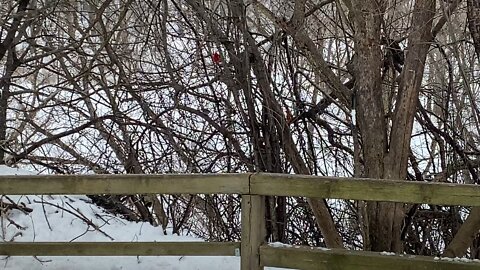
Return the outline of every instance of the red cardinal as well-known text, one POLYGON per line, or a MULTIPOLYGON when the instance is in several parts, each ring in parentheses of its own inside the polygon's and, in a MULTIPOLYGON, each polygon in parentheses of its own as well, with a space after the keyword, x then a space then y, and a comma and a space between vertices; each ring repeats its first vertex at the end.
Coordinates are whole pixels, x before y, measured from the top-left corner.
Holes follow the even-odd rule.
POLYGON ((212 54, 212 60, 214 64, 219 64, 221 61, 221 57, 219 53, 217 52, 216 52, 212 54))

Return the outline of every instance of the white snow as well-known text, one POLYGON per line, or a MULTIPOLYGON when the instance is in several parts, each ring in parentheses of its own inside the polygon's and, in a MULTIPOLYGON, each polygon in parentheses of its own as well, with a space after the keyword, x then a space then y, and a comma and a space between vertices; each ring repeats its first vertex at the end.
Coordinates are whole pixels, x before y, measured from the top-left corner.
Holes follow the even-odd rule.
MULTIPOLYGON (((272 247, 276 247, 281 248, 281 247, 292 248, 301 248, 301 246, 296 246, 279 242, 272 242, 267 244, 272 247)), ((329 248, 319 247, 308 247, 313 250, 314 249, 325 251, 329 251, 330 250, 329 248)))
MULTIPOLYGON (((7 203, 11 201, 33 210, 30 214, 16 209, 9 210, 2 216, 1 221, 0 241, 33 242, 63 242, 74 241, 87 242, 130 241, 134 242, 173 241, 204 241, 190 236, 164 235, 162 230, 147 223, 137 223, 127 221, 106 212, 91 203, 86 196, 1 196, 1 200, 7 203)), ((149 256, 139 257, 47 257, 17 256, 12 257, 0 256, 0 269, 23 270, 21 269, 38 270, 42 269, 51 270, 85 270, 127 270, 131 269, 154 270, 160 269, 173 270, 219 270, 240 269, 240 257, 231 256, 205 257, 162 256, 154 257, 149 256)), ((32 172, 0 165, 0 175, 34 175, 32 172)), ((479 260, 471 260, 464 258, 457 258, 435 257, 436 260, 479 263, 479 260)), ((300 248, 297 246, 275 242, 268 245, 275 247, 300 248)), ((395 253, 383 251, 380 255, 391 256, 397 255, 395 253)), ((330 250, 326 248, 310 247, 309 249, 330 250)), ((283 268, 269 268, 264 269, 279 270, 283 268)))
POLYGON ((461 258, 457 257, 453 258, 447 257, 434 257, 434 260, 438 260, 447 261, 453 262, 454 261, 459 262, 472 263, 470 262, 480 263, 480 260, 476 259, 461 258))
POLYGON ((292 245, 286 244, 279 242, 274 242, 267 244, 272 247, 285 247, 289 248, 294 246, 292 245))
MULTIPOLYGON (((57 242, 78 241, 82 242, 93 241, 101 242, 116 241, 144 241, 148 242, 157 241, 204 241, 190 236, 163 235, 162 230, 147 223, 140 223, 130 222, 116 217, 89 203, 91 201, 85 196, 8 196, 12 201, 34 210, 30 213, 25 213, 17 209, 9 210, 1 220, 0 241, 33 242, 57 242), (88 225, 82 217, 96 225, 98 229, 88 225)), ((147 256, 141 257, 50 257, 14 256, 10 257, 0 256, 0 269, 31 270, 43 269, 50 270, 85 270, 127 270, 132 269, 153 270, 163 269, 170 270, 217 270, 240 269, 240 257, 231 256, 203 257, 163 256, 153 257, 147 256)), ((0 175, 30 175, 35 173, 0 165, 0 175)), ((10 202, 4 195, 1 199, 5 202, 10 202)), ((264 268, 272 270, 281 268, 264 268)))

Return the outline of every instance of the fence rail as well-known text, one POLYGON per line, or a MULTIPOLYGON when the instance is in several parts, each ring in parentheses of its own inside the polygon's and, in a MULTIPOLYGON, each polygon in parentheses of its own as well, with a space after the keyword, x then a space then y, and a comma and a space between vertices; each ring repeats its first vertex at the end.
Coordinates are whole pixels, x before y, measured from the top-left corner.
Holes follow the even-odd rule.
POLYGON ((404 270, 408 269, 415 270, 420 269, 425 270, 429 269, 440 270, 471 270, 480 268, 480 263, 475 262, 447 261, 438 258, 423 256, 403 255, 395 255, 390 253, 386 253, 359 251, 353 251, 338 249, 320 249, 305 247, 274 247, 263 245, 260 248, 260 254, 261 262, 266 266, 290 268, 309 270, 328 270, 332 269, 353 270, 361 269, 370 270, 404 270))
POLYGON ((480 269, 480 263, 470 262, 449 261, 420 256, 388 256, 373 252, 319 249, 304 247, 272 247, 264 244, 265 228, 265 196, 297 196, 356 200, 472 206, 480 206, 480 186, 439 183, 396 181, 374 179, 340 178, 313 176, 273 174, 177 174, 155 175, 70 175, 48 176, 0 176, 0 194, 18 195, 79 194, 242 194, 242 232, 241 243, 187 242, 80 242, 32 243, 18 242, 0 243, 0 254, 14 256, 174 256, 241 256, 241 270, 256 270, 268 266, 302 269, 394 269, 480 269))
POLYGON ((239 253, 240 247, 240 242, 70 242, 66 243, 62 242, 40 242, 36 243, 20 242, 4 243, 0 244, 0 254, 11 256, 135 256, 139 255, 144 256, 234 256, 239 253))
POLYGON ((269 174, 254 174, 250 180, 250 194, 278 196, 295 196, 342 199, 394 202, 435 204, 446 205, 480 206, 480 186, 478 185, 439 183, 437 182, 420 182, 354 178, 346 178, 315 176, 297 175, 269 174))
POLYGON ((0 194, 19 195, 76 194, 189 194, 247 194, 249 191, 249 174, 174 174, 152 175, 116 174, 114 175, 59 175, 37 176, 0 176, 0 194))

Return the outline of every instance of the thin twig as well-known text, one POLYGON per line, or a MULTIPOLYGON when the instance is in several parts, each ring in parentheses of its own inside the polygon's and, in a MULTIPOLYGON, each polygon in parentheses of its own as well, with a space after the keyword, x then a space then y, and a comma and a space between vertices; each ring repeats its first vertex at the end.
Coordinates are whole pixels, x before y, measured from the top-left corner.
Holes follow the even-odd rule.
POLYGON ((49 229, 51 230, 49 231, 53 231, 53 230, 47 216, 45 207, 43 195, 41 197, 42 204, 41 202, 42 206, 42 207, 45 219, 49 229))
MULTIPOLYGON (((78 209, 73 209, 77 212, 74 212, 70 210, 55 204, 48 202, 43 202, 46 204, 55 207, 64 211, 75 216, 76 217, 82 220, 88 225, 93 227, 93 228, 101 233, 108 238, 112 240, 114 240, 114 238, 109 235, 99 228, 98 226, 88 219, 82 214, 80 212, 78 209)), ((68 201, 66 204, 73 208, 72 206, 68 204, 68 201)), ((41 202, 39 202, 34 200, 34 202, 39 203, 41 202)))

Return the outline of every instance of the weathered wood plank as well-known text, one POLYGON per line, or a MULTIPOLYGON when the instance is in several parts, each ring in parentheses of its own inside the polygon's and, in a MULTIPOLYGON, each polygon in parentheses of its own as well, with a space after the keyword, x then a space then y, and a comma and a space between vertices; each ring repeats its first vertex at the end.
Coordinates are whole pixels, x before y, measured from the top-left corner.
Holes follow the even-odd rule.
POLYGON ((325 250, 306 247, 273 247, 264 245, 260 247, 260 258, 263 266, 291 268, 305 270, 330 270, 334 269, 351 270, 413 270, 429 270, 433 269, 438 270, 476 270, 480 269, 480 262, 467 262, 449 261, 438 259, 436 260, 432 257, 403 255, 405 256, 395 255, 383 255, 377 252, 351 251, 340 249, 325 250))
POLYGON ((242 224, 241 239, 241 270, 263 270, 260 264, 259 248, 265 240, 265 196, 260 196, 242 195, 241 208, 242 206, 242 215, 241 220, 242 224))
POLYGON ((62 242, 37 242, 35 243, 23 242, 0 243, 0 255, 19 256, 235 256, 235 249, 240 249, 240 243, 236 242, 62 242))
POLYGON ((344 199, 375 201, 401 202, 410 203, 421 203, 449 205, 480 206, 480 185, 465 185, 442 183, 419 182, 386 180, 351 178, 340 178, 316 176, 271 174, 255 174, 251 176, 251 194, 266 195, 289 196, 297 196, 344 199))
POLYGON ((250 174, 173 174, 151 175, 139 175, 130 174, 126 175, 53 175, 31 176, 0 176, 0 194, 17 195, 56 194, 150 194, 154 193, 169 194, 229 194, 248 193, 249 189, 248 180, 250 174))

